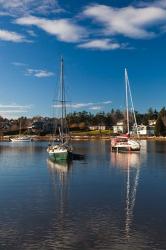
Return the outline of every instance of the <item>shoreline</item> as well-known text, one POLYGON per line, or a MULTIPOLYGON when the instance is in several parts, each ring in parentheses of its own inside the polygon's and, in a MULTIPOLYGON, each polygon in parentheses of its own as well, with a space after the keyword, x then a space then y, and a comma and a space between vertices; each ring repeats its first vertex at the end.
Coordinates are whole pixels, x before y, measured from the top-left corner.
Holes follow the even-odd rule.
MULTIPOLYGON (((114 136, 106 135, 71 135, 71 140, 75 141, 84 140, 112 140, 110 139, 115 137, 114 136)), ((142 136, 139 138, 131 137, 131 138, 139 140, 159 141, 166 141, 166 137, 162 136, 156 137, 158 136, 142 136)), ((53 137, 49 135, 45 135, 47 136, 32 136, 32 141, 52 141, 57 139, 57 137, 53 137)), ((1 142, 10 141, 11 136, 1 136, 0 139, 1 142)), ((13 135, 12 137, 14 137, 13 135)))

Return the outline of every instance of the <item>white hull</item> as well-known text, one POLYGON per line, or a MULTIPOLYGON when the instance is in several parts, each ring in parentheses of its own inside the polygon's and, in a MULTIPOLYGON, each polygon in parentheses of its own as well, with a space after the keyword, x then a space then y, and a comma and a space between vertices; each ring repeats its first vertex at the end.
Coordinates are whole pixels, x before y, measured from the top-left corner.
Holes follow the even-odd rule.
POLYGON ((111 141, 111 145, 112 151, 118 151, 116 152, 123 151, 129 151, 127 152, 134 151, 140 151, 141 147, 139 142, 135 140, 127 139, 125 140, 117 138, 118 139, 114 139, 111 141))
POLYGON ((33 140, 29 137, 17 137, 15 138, 10 138, 10 141, 13 142, 29 142, 33 140))

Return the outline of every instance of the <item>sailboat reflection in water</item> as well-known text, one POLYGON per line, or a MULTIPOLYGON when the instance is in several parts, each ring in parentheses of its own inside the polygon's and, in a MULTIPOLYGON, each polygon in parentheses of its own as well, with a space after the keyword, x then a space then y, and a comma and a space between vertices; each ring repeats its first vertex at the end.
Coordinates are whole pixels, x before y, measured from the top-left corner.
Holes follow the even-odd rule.
POLYGON ((111 162, 113 166, 120 168, 122 168, 124 172, 127 176, 126 185, 126 195, 125 200, 126 198, 125 215, 125 233, 127 238, 130 237, 130 232, 133 220, 134 214, 134 210, 136 198, 136 195, 139 182, 140 170, 140 166, 141 162, 140 158, 140 154, 127 154, 123 153, 121 154, 111 153, 111 162))
POLYGON ((55 144, 51 145, 47 148, 47 151, 52 159, 55 160, 66 160, 72 157, 72 147, 70 143, 70 139, 68 126, 66 116, 66 104, 65 95, 64 76, 64 65, 63 58, 61 58, 61 65, 60 84, 60 100, 58 100, 59 104, 56 105, 58 109, 60 106, 61 112, 61 123, 59 129, 59 134, 60 140, 59 144, 55 144))
POLYGON ((65 187, 67 187, 68 177, 69 172, 71 164, 71 162, 65 161, 52 161, 52 160, 48 158, 47 160, 47 164, 50 175, 52 182, 53 187, 57 193, 58 188, 60 193, 63 192, 65 187))
POLYGON ((47 160, 47 164, 49 168, 50 171, 53 172, 57 173, 58 174, 63 175, 67 174, 69 170, 71 165, 71 161, 53 161, 52 159, 48 158, 47 160))

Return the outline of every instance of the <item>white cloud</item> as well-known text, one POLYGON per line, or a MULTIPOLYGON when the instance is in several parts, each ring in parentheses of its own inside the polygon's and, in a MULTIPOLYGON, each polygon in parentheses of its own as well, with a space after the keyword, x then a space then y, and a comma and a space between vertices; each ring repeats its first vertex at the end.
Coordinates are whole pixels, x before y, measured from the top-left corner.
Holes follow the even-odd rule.
POLYGON ((58 4, 57 0, 17 0, 0 0, 0 8, 4 11, 5 11, 10 15, 24 15, 36 13, 35 14, 41 13, 39 14, 45 14, 59 12, 61 11, 61 9, 58 4))
POLYGON ((11 113, 24 113, 29 111, 25 110, 17 110, 11 109, 13 110, 4 110, 6 111, 0 110, 1 115, 2 114, 11 113))
POLYGON ((100 106, 93 106, 88 109, 95 110, 101 110, 103 108, 100 106))
POLYGON ((18 33, 6 30, 4 30, 0 29, 0 40, 6 41, 19 43, 20 42, 25 42, 26 40, 24 36, 19 34, 18 33))
MULTIPOLYGON (((160 6, 161 4, 157 6, 148 6, 142 7, 134 6, 130 6, 122 8, 114 8, 110 6, 96 4, 86 7, 83 13, 84 17, 92 18, 95 23, 103 26, 102 33, 105 35, 121 35, 132 38, 152 38, 156 34, 148 29, 149 28, 156 26, 160 23, 164 23, 166 20, 166 10, 160 6)), ((165 1, 160 1, 163 3, 165 1)))
POLYGON ((26 74, 26 75, 30 76, 34 76, 38 78, 43 78, 52 76, 55 74, 52 72, 50 72, 46 70, 36 69, 27 69, 26 74))
POLYGON ((32 30, 27 30, 27 32, 30 36, 35 37, 37 36, 35 32, 32 30))
POLYGON ((118 43, 113 42, 109 39, 94 39, 96 40, 92 40, 82 44, 81 44, 77 46, 81 48, 92 49, 108 50, 113 50, 121 48, 124 45, 122 45, 118 43))
MULTIPOLYGON (((88 107, 92 105, 94 105, 94 103, 73 103, 71 104, 66 104, 66 108, 74 108, 78 109, 88 107)), ((62 107, 61 104, 56 104, 52 106, 56 108, 61 108, 62 107)))
POLYGON ((70 105, 70 107, 78 109, 81 108, 89 107, 90 106, 94 104, 92 103, 75 103, 74 105, 74 103, 70 105))
POLYGON ((12 62, 13 65, 18 67, 22 67, 26 66, 26 64, 21 62, 12 62))
POLYGON ((26 70, 27 64, 20 62, 12 62, 13 65, 17 67, 23 67, 25 71, 25 75, 28 76, 33 76, 38 78, 42 78, 49 77, 54 75, 54 73, 47 70, 40 69, 36 69, 28 68, 26 70))
POLYGON ((0 104, 0 109, 5 109, 12 108, 16 109, 16 108, 20 110, 25 109, 31 109, 32 107, 32 105, 24 105, 10 104, 8 105, 0 104))
POLYGON ((102 103, 104 104, 111 104, 113 102, 109 100, 104 102, 102 103))
MULTIPOLYGON (((66 108, 80 109, 84 109, 85 108, 95 110, 100 109, 106 105, 109 104, 113 103, 109 100, 107 101, 95 103, 94 102, 84 103, 78 103, 66 104, 66 108)), ((60 108, 62 107, 61 104, 56 104, 52 106, 55 108, 60 108)))
POLYGON ((57 39, 62 41, 69 42, 75 42, 80 41, 80 39, 84 37, 86 33, 85 30, 85 29, 74 23, 73 22, 72 20, 68 19, 63 19, 51 20, 43 18, 41 18, 33 16, 26 16, 28 17, 24 17, 16 19, 16 23, 22 25, 31 26, 33 25, 43 30, 48 33, 57 37, 57 39))
POLYGON ((23 105, 11 104, 3 105, 5 104, 0 104, 0 115, 6 118, 12 118, 16 117, 16 118, 25 113, 29 112, 30 109, 32 109, 32 105, 23 105))

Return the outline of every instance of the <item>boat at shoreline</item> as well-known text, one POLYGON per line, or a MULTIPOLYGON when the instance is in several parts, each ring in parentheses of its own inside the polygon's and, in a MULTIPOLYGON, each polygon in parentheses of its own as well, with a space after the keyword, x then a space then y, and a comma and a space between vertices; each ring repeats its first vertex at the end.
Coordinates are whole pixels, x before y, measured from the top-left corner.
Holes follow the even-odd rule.
POLYGON ((50 158, 51 158, 54 160, 66 160, 72 157, 72 147, 70 143, 69 129, 68 128, 66 116, 66 104, 65 95, 64 76, 64 65, 63 58, 61 58, 61 65, 60 84, 60 99, 58 102, 60 103, 61 113, 61 119, 60 117, 61 123, 59 129, 59 140, 58 144, 53 142, 53 144, 49 145, 47 149, 47 151, 49 154, 50 158))
POLYGON ((138 133, 138 129, 134 107, 131 92, 130 85, 128 77, 127 71, 125 68, 125 83, 126 101, 126 112, 127 128, 127 132, 125 135, 121 135, 117 136, 111 140, 111 150, 117 152, 123 151, 124 152, 128 152, 135 151, 139 152, 141 148, 140 142, 138 140, 130 138, 130 132, 129 115, 129 109, 128 96, 129 93, 130 97, 132 109, 132 112, 134 120, 134 128, 136 131, 137 136, 139 136, 138 133))
POLYGON ((32 138, 28 136, 20 136, 16 137, 10 138, 8 139, 12 142, 28 142, 32 141, 32 138))
POLYGON ((137 140, 133 139, 130 139, 127 134, 126 135, 122 135, 118 136, 117 137, 112 139, 111 141, 111 145, 112 151, 118 152, 123 151, 123 152, 127 151, 128 152, 132 151, 139 152, 140 150, 140 144, 137 140))
POLYGON ((32 138, 30 136, 26 135, 21 135, 21 119, 20 122, 19 135, 15 137, 9 137, 9 141, 14 142, 28 142, 32 141, 32 138))

